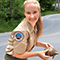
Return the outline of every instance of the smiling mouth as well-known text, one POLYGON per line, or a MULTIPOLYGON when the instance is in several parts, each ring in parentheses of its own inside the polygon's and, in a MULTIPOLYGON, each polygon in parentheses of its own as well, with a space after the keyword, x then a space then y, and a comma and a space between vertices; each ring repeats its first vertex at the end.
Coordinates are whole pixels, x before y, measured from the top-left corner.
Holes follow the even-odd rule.
POLYGON ((37 18, 33 19, 28 19, 31 21, 35 21, 36 19, 37 18))

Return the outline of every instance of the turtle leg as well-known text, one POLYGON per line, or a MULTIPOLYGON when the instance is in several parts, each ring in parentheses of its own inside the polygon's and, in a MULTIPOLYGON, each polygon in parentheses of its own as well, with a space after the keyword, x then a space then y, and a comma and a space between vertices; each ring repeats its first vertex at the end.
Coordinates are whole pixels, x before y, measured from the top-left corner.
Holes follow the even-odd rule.
POLYGON ((51 58, 53 59, 56 55, 55 55, 51 58))
POLYGON ((58 52, 56 52, 54 56, 53 54, 52 60, 57 54, 58 56, 58 52))

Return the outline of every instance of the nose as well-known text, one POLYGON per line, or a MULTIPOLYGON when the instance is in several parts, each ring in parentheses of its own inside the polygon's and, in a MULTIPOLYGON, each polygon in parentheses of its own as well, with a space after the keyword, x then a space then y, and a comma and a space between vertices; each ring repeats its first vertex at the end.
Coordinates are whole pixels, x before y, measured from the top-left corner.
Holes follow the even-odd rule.
POLYGON ((34 16, 35 15, 31 14, 31 18, 34 18, 34 16))

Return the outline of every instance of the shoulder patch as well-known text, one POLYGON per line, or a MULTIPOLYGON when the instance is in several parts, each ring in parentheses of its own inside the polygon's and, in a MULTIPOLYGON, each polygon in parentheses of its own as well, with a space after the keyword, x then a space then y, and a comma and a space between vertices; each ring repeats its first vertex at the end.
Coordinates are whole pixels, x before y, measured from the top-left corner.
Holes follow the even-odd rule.
POLYGON ((23 34, 20 32, 15 32, 14 37, 16 41, 21 41, 23 38, 23 34))

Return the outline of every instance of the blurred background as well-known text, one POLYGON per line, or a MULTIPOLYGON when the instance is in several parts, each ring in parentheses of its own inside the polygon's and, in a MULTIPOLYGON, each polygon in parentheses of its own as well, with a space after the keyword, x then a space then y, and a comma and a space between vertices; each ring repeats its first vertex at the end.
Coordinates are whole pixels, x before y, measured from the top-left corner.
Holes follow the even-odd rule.
MULTIPOLYGON (((0 33, 5 32, 9 32, 13 30, 22 20, 24 17, 25 19, 24 13, 23 4, 25 0, 0 0, 0 33)), ((50 15, 48 14, 53 14, 60 13, 60 10, 58 6, 57 7, 56 9, 55 6, 55 2, 57 5, 59 1, 57 0, 44 0, 46 1, 42 0, 38 0, 40 4, 41 8, 41 16, 50 15)))

